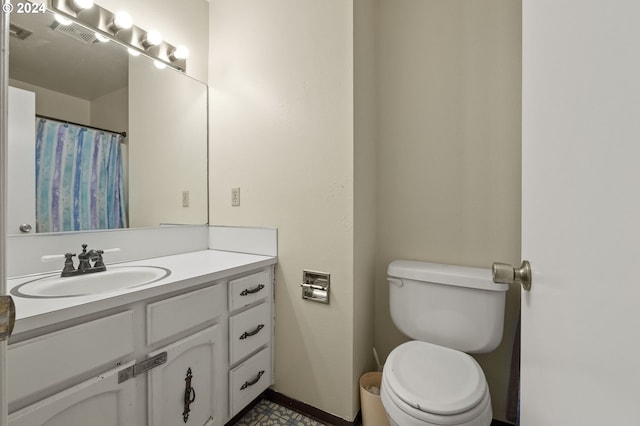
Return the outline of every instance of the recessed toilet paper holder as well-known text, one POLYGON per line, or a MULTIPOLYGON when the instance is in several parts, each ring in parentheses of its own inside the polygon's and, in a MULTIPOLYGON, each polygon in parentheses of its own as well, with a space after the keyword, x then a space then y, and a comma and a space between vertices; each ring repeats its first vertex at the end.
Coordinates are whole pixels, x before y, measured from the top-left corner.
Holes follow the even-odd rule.
POLYGON ((303 270, 303 276, 301 285, 302 291, 302 299, 305 299, 321 303, 329 304, 330 299, 329 295, 330 281, 330 274, 322 272, 303 270))

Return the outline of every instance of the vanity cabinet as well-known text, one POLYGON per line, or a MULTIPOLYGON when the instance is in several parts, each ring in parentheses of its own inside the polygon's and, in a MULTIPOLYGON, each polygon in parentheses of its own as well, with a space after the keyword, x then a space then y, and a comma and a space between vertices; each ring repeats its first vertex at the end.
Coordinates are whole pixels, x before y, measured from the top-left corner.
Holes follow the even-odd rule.
POLYGON ((167 362, 149 371, 148 376, 148 402, 149 406, 148 421, 149 426, 168 426, 180 424, 210 426, 216 424, 221 424, 222 414, 217 402, 218 391, 216 387, 220 380, 220 373, 216 364, 218 348, 222 343, 218 324, 149 354, 153 357, 166 352, 167 362))
POLYGON ((273 338, 272 277, 268 270, 229 281, 229 405, 230 417, 234 416, 243 408, 273 383, 273 338))
MULTIPOLYGON (((118 374, 121 368, 116 368, 45 399, 9 416, 9 426, 34 426, 38 425, 57 426, 85 426, 91 424, 107 426, 135 425, 137 420, 136 409, 137 405, 136 394, 136 385, 134 381, 126 383, 118 383, 118 374)), ((131 362, 123 367, 131 367, 135 363, 131 362)))
POLYGON ((63 324, 60 329, 10 344, 8 352, 9 426, 66 425, 146 425, 157 426, 174 425, 221 426, 273 383, 273 266, 162 296, 121 306, 121 311, 88 321, 80 318, 77 325, 63 324))

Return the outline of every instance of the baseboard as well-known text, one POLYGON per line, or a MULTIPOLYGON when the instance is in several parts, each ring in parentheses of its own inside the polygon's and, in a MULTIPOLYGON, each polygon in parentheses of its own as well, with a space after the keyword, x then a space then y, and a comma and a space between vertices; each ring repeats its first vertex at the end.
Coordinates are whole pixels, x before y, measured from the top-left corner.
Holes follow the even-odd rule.
POLYGON ((268 400, 276 403, 327 425, 338 426, 356 426, 362 424, 360 412, 357 416, 355 420, 351 422, 326 412, 303 402, 294 399, 280 393, 272 389, 268 389, 263 393, 263 397, 268 400))
POLYGON ((491 424, 491 426, 515 426, 511 423, 509 423, 497 420, 494 419, 491 424))
MULTIPOLYGON (((233 425, 238 421, 256 405, 263 399, 266 399, 304 415, 327 425, 338 426, 362 426, 361 412, 359 412, 353 422, 351 422, 326 412, 310 405, 287 396, 269 388, 249 404, 228 422, 227 425, 233 425)), ((513 424, 494 419, 490 426, 513 426, 513 424)))

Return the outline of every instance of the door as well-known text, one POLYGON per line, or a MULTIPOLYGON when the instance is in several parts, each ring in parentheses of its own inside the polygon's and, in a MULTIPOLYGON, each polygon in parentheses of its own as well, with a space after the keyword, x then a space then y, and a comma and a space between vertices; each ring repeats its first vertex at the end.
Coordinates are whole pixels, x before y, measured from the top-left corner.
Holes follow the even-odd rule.
POLYGON ((532 291, 522 293, 521 425, 528 426, 581 425, 640 425, 637 403, 640 399, 640 279, 636 270, 640 257, 640 40, 640 3, 636 0, 579 0, 523 0, 523 142, 522 257, 531 261, 533 272, 532 291))
POLYGON ((9 426, 85 426, 90 424, 105 426, 125 426, 136 425, 136 387, 134 379, 118 384, 118 373, 124 368, 132 366, 134 362, 114 369, 36 403, 9 415, 9 426))
POLYGON ((7 205, 7 234, 15 234, 35 232, 36 224, 36 209, 35 148, 36 144, 35 117, 35 93, 9 86, 8 111, 8 156, 11 160, 7 166, 8 172, 7 205))
MULTIPOLYGON (((6 210, 6 193, 7 189, 6 174, 8 145, 7 142, 7 125, 8 121, 7 106, 8 88, 7 90, 8 79, 9 13, 0 13, 0 133, 0 297, 5 295, 6 291, 6 237, 6 231, 5 226, 6 218, 5 214, 6 210)), ((6 395, 7 391, 6 380, 6 357, 7 341, 0 341, 0 426, 7 426, 7 399, 6 395)))
POLYGON ((162 352, 167 352, 167 362, 149 371, 148 373, 149 426, 189 425, 202 426, 217 426, 222 424, 223 417, 220 410, 221 378, 220 325, 215 325, 160 349, 149 356, 152 357, 162 352))

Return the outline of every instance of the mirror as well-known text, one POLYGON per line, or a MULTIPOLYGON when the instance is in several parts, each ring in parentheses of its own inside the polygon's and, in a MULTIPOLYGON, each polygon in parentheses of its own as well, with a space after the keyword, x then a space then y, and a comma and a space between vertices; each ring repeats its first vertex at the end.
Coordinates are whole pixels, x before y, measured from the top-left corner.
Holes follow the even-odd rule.
MULTIPOLYGON (((170 225, 207 223, 207 88, 205 84, 171 68, 157 69, 150 58, 130 56, 124 47, 114 42, 101 42, 91 31, 76 24, 64 25, 57 22, 51 13, 11 14, 9 72, 10 95, 9 102, 9 165, 8 234, 22 233, 21 225, 30 225, 33 232, 47 232, 128 227, 154 227, 170 225), (120 143, 114 143, 120 158, 107 170, 123 169, 114 187, 121 188, 116 192, 121 202, 123 221, 118 225, 111 225, 98 219, 88 225, 75 217, 87 214, 84 209, 114 195, 96 196, 90 189, 85 201, 82 195, 65 195, 64 189, 71 184, 64 171, 83 161, 68 162, 46 179, 41 167, 43 163, 59 161, 55 156, 62 157, 85 148, 77 148, 65 139, 60 145, 65 148, 36 149, 36 139, 48 139, 39 125, 55 125, 52 138, 58 138, 61 132, 74 134, 73 138, 80 139, 81 135, 106 135, 113 141, 120 139, 119 133, 127 133, 120 143), (42 219, 50 212, 51 217, 59 220, 60 224, 42 219), (70 199, 70 208, 57 205, 70 199), (75 223, 83 222, 78 228, 67 229, 75 223), (65 214, 74 217, 62 219, 65 214)), ((111 158, 111 154, 95 154, 97 158, 111 158)), ((85 180, 102 176, 94 171, 85 180)))

